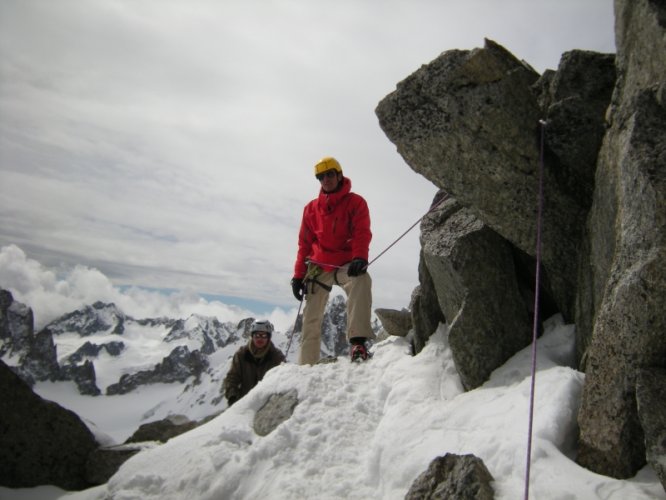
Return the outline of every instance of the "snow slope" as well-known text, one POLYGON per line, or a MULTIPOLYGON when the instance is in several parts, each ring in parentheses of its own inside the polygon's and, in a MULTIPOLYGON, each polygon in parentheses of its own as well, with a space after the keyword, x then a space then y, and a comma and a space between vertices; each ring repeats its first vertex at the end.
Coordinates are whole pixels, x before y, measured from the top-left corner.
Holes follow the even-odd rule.
MULTIPOLYGON (((288 363, 269 372, 264 380, 243 399, 207 424, 129 459, 107 485, 80 492, 55 496, 54 489, 37 489, 45 498, 74 500, 131 499, 237 499, 260 498, 283 499, 400 499, 433 458, 446 453, 474 454, 482 458, 495 480, 496 499, 521 499, 524 493, 530 384, 530 348, 523 350, 495 372, 487 383, 475 390, 464 393, 453 364, 444 326, 439 329, 419 356, 409 356, 409 344, 397 337, 374 345, 374 357, 364 364, 353 364, 342 358, 336 363, 306 367, 288 363), (299 400, 292 417, 267 436, 258 436, 252 429, 254 416, 271 394, 296 389, 299 400)), ((573 328, 556 317, 547 322, 546 332, 538 344, 538 372, 536 385, 530 487, 531 499, 666 499, 666 494, 649 466, 629 481, 600 476, 576 465, 573 456, 577 412, 584 375, 570 368, 574 347, 573 328)), ((0 498, 9 491, 19 500, 24 491, 0 489, 0 498)))

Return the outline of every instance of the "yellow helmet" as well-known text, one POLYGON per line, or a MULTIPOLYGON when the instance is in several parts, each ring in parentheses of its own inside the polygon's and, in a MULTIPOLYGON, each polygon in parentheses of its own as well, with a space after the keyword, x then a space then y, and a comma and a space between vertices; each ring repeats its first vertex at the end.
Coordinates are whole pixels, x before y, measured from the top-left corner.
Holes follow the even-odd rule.
POLYGON ((342 174, 342 169, 339 163, 335 158, 331 157, 324 157, 314 166, 315 176, 327 171, 333 169, 342 174))

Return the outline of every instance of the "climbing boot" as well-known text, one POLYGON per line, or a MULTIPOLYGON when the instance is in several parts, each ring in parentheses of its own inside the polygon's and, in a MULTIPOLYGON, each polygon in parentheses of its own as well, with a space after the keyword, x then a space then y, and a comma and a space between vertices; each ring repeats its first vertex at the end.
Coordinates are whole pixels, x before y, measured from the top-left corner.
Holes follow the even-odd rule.
POLYGON ((352 362, 361 362, 367 360, 369 356, 368 352, 364 344, 356 344, 352 345, 350 354, 352 362))

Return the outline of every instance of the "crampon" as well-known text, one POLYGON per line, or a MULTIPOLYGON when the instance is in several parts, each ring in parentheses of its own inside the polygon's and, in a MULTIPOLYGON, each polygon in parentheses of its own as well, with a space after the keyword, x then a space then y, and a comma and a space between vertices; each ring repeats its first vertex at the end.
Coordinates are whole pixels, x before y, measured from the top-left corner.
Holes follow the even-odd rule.
POLYGON ((357 345, 352 345, 350 355, 352 362, 361 362, 366 360, 371 357, 367 350, 365 346, 361 344, 355 344, 357 345))

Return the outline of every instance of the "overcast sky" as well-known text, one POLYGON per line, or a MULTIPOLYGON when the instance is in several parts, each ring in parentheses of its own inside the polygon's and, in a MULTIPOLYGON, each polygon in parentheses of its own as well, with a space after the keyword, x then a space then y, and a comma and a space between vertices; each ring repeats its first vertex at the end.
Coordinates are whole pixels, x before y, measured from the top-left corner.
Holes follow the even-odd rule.
MULTIPOLYGON (((319 192, 312 165, 325 154, 337 157, 356 191, 369 201, 374 236, 369 255, 373 259, 425 213, 437 188, 409 168, 380 129, 374 111, 379 101, 395 89, 396 84, 445 50, 481 47, 485 36, 496 41, 539 71, 556 67, 563 52, 574 48, 614 53, 613 0, 413 0, 262 1, 224 0, 0 0, 0 247, 13 244, 44 265, 63 270, 78 263, 100 270, 113 284, 196 291, 283 306, 295 305, 290 288, 302 207, 319 192)), ((374 307, 405 308, 418 281, 418 227, 370 267, 374 285, 374 307)))

